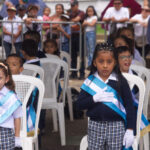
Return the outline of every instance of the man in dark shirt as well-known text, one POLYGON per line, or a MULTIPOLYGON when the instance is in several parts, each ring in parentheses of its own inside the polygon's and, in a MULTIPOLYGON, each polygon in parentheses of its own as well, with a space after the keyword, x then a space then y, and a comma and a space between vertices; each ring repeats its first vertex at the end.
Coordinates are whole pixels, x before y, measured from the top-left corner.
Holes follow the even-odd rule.
MULTIPOLYGON (((74 69, 78 68, 77 67, 77 54, 79 51, 81 42, 80 44, 80 26, 77 24, 73 24, 71 30, 72 28, 71 43, 72 41, 71 46, 71 60, 72 58, 71 67, 74 69)), ((76 23, 78 22, 82 23, 84 19, 84 12, 80 10, 79 11, 78 2, 77 0, 71 0, 71 9, 69 10, 69 14, 71 21, 76 23)), ((83 60, 84 56, 83 42, 82 40, 81 51, 81 58, 82 62, 81 60, 80 73, 80 79, 84 78, 84 58, 83 60)), ((77 78, 77 71, 73 71, 71 75, 71 78, 77 78)))

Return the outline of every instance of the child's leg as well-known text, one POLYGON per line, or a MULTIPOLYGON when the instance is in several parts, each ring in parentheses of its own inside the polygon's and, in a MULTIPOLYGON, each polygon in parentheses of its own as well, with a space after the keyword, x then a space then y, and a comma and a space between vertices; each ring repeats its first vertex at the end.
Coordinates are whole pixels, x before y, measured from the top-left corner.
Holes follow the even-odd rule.
POLYGON ((14 130, 10 128, 6 128, 0 127, 0 150, 14 150, 15 146, 15 139, 14 130))
POLYGON ((111 121, 113 122, 108 122, 107 134, 106 147, 107 150, 122 150, 123 143, 123 139, 125 132, 125 126, 123 121, 111 121))
POLYGON ((107 121, 95 121, 89 120, 88 127, 88 150, 104 150, 105 148, 105 142, 107 137, 106 136, 106 131, 107 133, 106 127, 107 129, 106 122, 107 121))

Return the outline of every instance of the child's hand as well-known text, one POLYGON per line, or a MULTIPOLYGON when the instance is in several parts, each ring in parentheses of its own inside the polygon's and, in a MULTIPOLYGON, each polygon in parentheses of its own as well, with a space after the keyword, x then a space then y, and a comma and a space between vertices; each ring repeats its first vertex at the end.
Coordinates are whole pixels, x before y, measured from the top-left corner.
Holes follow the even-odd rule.
POLYGON ((22 147, 21 141, 20 137, 15 137, 15 147, 22 147))
POLYGON ((89 25, 88 24, 88 22, 86 21, 84 21, 82 25, 83 26, 89 25))
POLYGON ((63 28, 59 25, 57 28, 58 31, 62 32, 63 30, 63 28))
POLYGON ((131 129, 127 129, 124 136, 123 141, 123 145, 126 147, 124 148, 128 148, 131 147, 134 141, 134 137, 133 130, 131 129))
POLYGON ((93 98, 94 102, 112 102, 113 98, 114 98, 114 94, 111 92, 105 92, 107 88, 108 87, 105 88, 99 92, 94 95, 93 98))

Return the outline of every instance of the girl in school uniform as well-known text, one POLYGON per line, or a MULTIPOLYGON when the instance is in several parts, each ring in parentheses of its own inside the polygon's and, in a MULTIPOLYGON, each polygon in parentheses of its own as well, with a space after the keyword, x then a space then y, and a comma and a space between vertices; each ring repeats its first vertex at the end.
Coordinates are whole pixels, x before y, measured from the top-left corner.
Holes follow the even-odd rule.
POLYGON ((134 120, 135 116, 132 97, 130 89, 128 84, 125 78, 121 74, 118 64, 118 58, 117 60, 115 49, 107 43, 103 43, 97 45, 95 49, 91 66, 91 71, 89 77, 86 79, 81 87, 81 91, 79 95, 78 99, 76 103, 77 108, 81 110, 87 109, 87 116, 89 117, 88 126, 88 149, 91 150, 101 149, 102 150, 106 149, 107 150, 119 150, 126 149, 130 148, 133 143, 134 139, 133 128, 134 130, 134 120))
POLYGON ((21 147, 21 141, 19 136, 20 134, 20 118, 22 117, 22 113, 21 102, 17 97, 15 93, 15 86, 13 81, 12 78, 10 70, 7 64, 1 61, 0 62, 0 150, 14 150, 15 147, 21 147))

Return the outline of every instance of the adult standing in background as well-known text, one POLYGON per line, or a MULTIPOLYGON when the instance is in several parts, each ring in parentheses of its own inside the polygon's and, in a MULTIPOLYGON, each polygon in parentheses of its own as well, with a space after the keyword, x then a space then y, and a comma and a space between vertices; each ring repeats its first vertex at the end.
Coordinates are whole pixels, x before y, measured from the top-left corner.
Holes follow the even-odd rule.
MULTIPOLYGON (((80 26, 76 24, 73 24, 71 28, 72 32, 71 39, 71 67, 74 69, 78 68, 77 67, 77 53, 79 52, 80 44, 84 44, 82 43, 80 43, 80 26)), ((82 23, 84 19, 84 12, 80 10, 79 9, 78 1, 76 0, 71 0, 71 8, 68 12, 69 15, 72 22, 78 23, 78 22, 82 23)), ((80 68, 80 79, 83 79, 84 77, 84 50, 82 45, 82 58, 81 58, 82 60, 80 68)), ((72 79, 76 79, 77 77, 77 71, 72 71, 71 77, 72 79)))
POLYGON ((142 56, 142 50, 144 45, 145 53, 144 55, 146 56, 147 55, 150 48, 150 46, 147 42, 147 36, 146 38, 147 30, 147 25, 149 17, 149 12, 150 10, 148 6, 143 6, 142 9, 141 14, 137 14, 130 19, 129 21, 132 23, 137 23, 135 24, 134 25, 135 42, 135 45, 136 47, 139 51, 142 56))
MULTIPOLYGON (((61 22, 61 15, 64 14, 64 5, 62 4, 56 4, 55 9, 55 14, 52 16, 51 17, 50 21, 55 22, 61 22)), ((53 24, 49 27, 51 28, 52 27, 52 29, 50 29, 49 34, 48 32, 47 38, 51 38, 50 35, 52 32, 52 38, 57 40, 58 42, 59 37, 60 33, 59 35, 59 30, 56 28, 59 28, 60 24, 53 24)))
POLYGON ((9 4, 10 6, 10 4, 15 6, 16 7, 18 6, 16 5, 22 4, 20 5, 25 5, 26 7, 27 8, 29 4, 35 4, 40 6, 40 8, 38 14, 38 15, 42 15, 43 14, 43 10, 46 6, 46 4, 42 1, 44 0, 5 0, 5 2, 2 6, 0 13, 0 16, 5 17, 7 16, 7 8, 9 4))
MULTIPOLYGON (((141 13, 141 5, 135 0, 123 0, 123 7, 128 7, 126 8, 130 9, 130 17, 135 16, 133 15, 137 14, 141 13)), ((109 4, 107 6, 103 11, 101 14, 101 17, 102 19, 105 14, 108 8, 112 7, 114 2, 114 0, 111 0, 109 4)))
MULTIPOLYGON (((4 49, 5 47, 6 58, 11 52, 12 48, 12 44, 14 44, 16 51, 17 54, 20 55, 20 51, 22 43, 21 34, 22 30, 22 26, 21 23, 9 23, 5 22, 7 23, 3 23, 3 31, 4 35, 3 39, 4 49)), ((7 21, 21 21, 21 18, 17 16, 16 15, 16 8, 14 6, 10 6, 7 8, 8 16, 9 17, 6 17, 2 20, 7 21)))
POLYGON ((108 8, 104 16, 103 17, 102 21, 110 22, 113 23, 117 23, 116 27, 119 28, 124 26, 123 24, 119 24, 119 23, 123 23, 129 20, 129 10, 127 8, 123 7, 123 0, 114 0, 113 5, 113 7, 108 8))

